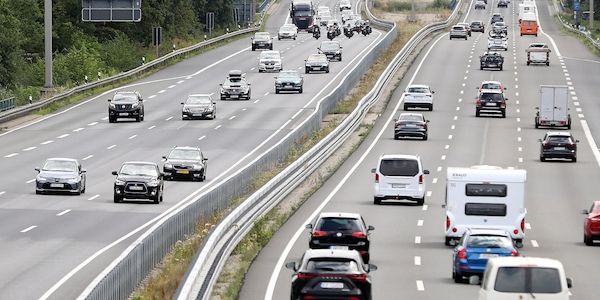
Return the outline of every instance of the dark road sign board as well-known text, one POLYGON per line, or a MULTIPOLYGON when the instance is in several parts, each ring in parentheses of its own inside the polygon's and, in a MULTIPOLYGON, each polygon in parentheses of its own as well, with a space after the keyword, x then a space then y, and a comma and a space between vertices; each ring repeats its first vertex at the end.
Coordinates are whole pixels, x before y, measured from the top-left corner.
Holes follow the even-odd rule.
POLYGON ((82 21, 87 22, 141 22, 141 0, 82 0, 82 21))

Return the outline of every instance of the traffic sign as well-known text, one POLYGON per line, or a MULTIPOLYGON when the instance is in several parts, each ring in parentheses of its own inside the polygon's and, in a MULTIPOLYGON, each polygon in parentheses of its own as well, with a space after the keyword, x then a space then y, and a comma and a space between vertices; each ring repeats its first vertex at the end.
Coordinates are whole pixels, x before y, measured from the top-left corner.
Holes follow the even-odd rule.
POLYGON ((141 22, 141 0, 82 0, 82 21, 87 22, 141 22))

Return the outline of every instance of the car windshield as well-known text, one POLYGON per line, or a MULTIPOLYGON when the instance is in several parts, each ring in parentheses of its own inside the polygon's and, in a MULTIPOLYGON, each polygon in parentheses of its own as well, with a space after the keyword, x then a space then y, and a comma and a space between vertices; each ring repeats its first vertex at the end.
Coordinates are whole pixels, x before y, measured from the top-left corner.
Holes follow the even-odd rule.
POLYGON ((330 232, 333 231, 344 231, 353 232, 362 231, 358 224, 358 220, 350 218, 345 218, 333 217, 331 218, 322 218, 316 226, 317 230, 330 232))
POLYGON ((122 175, 148 176, 156 176, 158 175, 157 170, 155 165, 147 164, 124 164, 121 168, 119 174, 122 175))
POLYGON ((534 293, 553 294, 560 293, 562 290, 560 275, 558 269, 554 268, 536 267, 500 267, 497 272, 496 280, 494 286, 494 290, 504 293, 534 293))
POLYGON ((195 104, 193 105, 200 104, 210 104, 211 102, 210 98, 207 96, 191 96, 187 99, 186 104, 195 104))
POLYGON ((137 102, 137 96, 134 94, 117 94, 113 97, 112 102, 127 103, 133 103, 137 102))
POLYGON ((501 89, 501 88, 500 84, 494 83, 483 83, 481 89, 492 89, 497 90, 501 89))
POLYGON ((502 27, 506 25, 502 22, 497 22, 493 25, 497 27, 502 27))
POLYGON ((284 31, 294 31, 295 29, 295 27, 290 25, 285 25, 281 27, 281 30, 284 31))
POLYGON ((456 30, 464 30, 464 27, 462 26, 453 26, 453 28, 451 29, 456 30))
POLYGON ((241 82, 241 77, 239 76, 232 76, 228 78, 228 81, 233 83, 237 83, 241 82))
POLYGON ((551 143, 569 143, 571 142, 571 138, 566 136, 549 136, 547 140, 551 143))
POLYGON ((297 72, 293 71, 283 71, 278 74, 278 77, 283 78, 298 78, 299 76, 297 72))
POLYGON ((294 12, 294 16, 301 17, 308 17, 312 14, 310 10, 298 10, 294 12))
POLYGON ((474 21, 470 23, 472 24, 470 25, 480 25, 483 23, 479 21, 474 21))
POLYGON ((483 100, 503 101, 503 97, 502 94, 498 93, 482 93, 480 97, 482 101, 483 100))
POLYGON ((270 37, 269 34, 255 34, 255 35, 254 39, 257 40, 264 41, 269 40, 270 37))
POLYGON ((310 55, 308 58, 309 61, 325 61, 327 60, 326 57, 325 57, 321 55, 310 55))
POLYGON ((419 165, 416 159, 385 159, 381 161, 379 169, 380 173, 386 176, 416 176, 419 172, 419 165))
POLYGON ((172 159, 193 160, 199 160, 201 159, 201 155, 200 151, 192 149, 175 149, 170 152, 168 158, 172 159))
POLYGON ((467 247, 472 248, 507 248, 511 247, 512 243, 508 238, 504 236, 482 235, 470 235, 467 241, 467 247))
POLYGON ((278 59, 280 58, 280 54, 276 52, 262 52, 260 56, 261 59, 278 59))
POLYGON ((411 115, 403 114, 401 115, 400 116, 399 121, 408 121, 421 122, 423 121, 423 117, 419 115, 411 115))
POLYGON ((355 273, 359 272, 358 265, 354 260, 334 259, 312 259, 307 262, 306 268, 306 272, 315 273, 355 273))
POLYGON ((76 163, 72 161, 60 160, 49 160, 47 161, 46 161, 42 169, 45 171, 64 172, 76 172, 77 170, 77 165, 76 163))
POLYGON ((338 50, 340 46, 338 43, 334 42, 324 42, 322 43, 321 44, 320 49, 325 51, 334 50, 338 50))
POLYGON ((425 87, 409 87, 408 90, 409 93, 429 93, 429 89, 425 87))
POLYGON ((547 48, 547 45, 545 44, 530 44, 529 47, 532 48, 547 48))

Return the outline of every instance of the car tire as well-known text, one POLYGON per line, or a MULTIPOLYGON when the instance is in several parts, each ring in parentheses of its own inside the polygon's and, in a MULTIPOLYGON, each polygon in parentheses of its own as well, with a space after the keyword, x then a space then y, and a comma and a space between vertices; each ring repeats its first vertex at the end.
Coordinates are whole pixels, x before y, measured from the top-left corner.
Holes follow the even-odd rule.
POLYGON ((409 106, 405 104, 403 108, 405 112, 406 111, 407 111, 409 107, 409 106))
POLYGON ((443 243, 447 246, 451 246, 450 243, 452 239, 451 237, 445 237, 445 242, 443 243))
POLYGON ((500 66, 499 70, 502 71, 503 70, 503 66, 500 66))
POLYGON ((363 262, 366 264, 368 264, 370 260, 370 254, 368 253, 367 252, 363 258, 363 262))
POLYGON ((584 236, 583 240, 585 245, 588 246, 592 246, 593 244, 593 239, 588 237, 584 234, 584 236))
POLYGON ((81 192, 83 195, 86 191, 86 186, 84 183, 83 188, 81 191, 81 192))
POLYGON ((300 88, 299 93, 302 94, 303 92, 303 88, 300 88))
POLYGON ((309 68, 305 68, 305 74, 310 74, 310 72, 309 68))
MULTIPOLYGON (((455 283, 462 283, 463 281, 462 276, 457 275, 459 274, 454 274, 453 277, 455 283)), ((453 273, 455 273, 454 271, 453 273)))
POLYGON ((135 121, 137 122, 140 122, 141 121, 141 117, 139 115, 135 117, 135 121))
POLYGON ((506 112, 504 111, 502 111, 501 116, 502 118, 506 118, 506 112))
POLYGON ((577 157, 573 157, 572 159, 571 157, 571 162, 575 163, 576 161, 577 163, 577 157))
POLYGON ((381 203, 381 198, 377 197, 374 197, 374 204, 376 205, 380 205, 381 203))
POLYGON ((277 88, 275 91, 276 94, 279 94, 280 92, 277 88))
POLYGON ((115 123, 116 122, 116 118, 112 117, 109 116, 109 123, 115 123))
POLYGON ((326 68, 326 73, 329 73, 330 71, 329 67, 326 68))
POLYGON ((416 202, 418 206, 423 206, 425 201, 425 197, 417 199, 417 202, 416 202))
POLYGON ((146 114, 142 114, 140 118, 141 118, 141 121, 144 121, 145 115, 146 114))
POLYGON ((160 202, 160 195, 155 196, 157 197, 151 198, 154 204, 159 204, 160 202))
POLYGON ((428 135, 426 134, 423 138, 424 141, 428 140, 428 135))
POLYGON ((213 112, 211 120, 217 119, 216 118, 216 112, 213 112))
POLYGON ((260 73, 264 72, 260 69, 257 71, 260 73))
POLYGON ((42 193, 42 192, 37 190, 34 192, 38 195, 41 195, 42 193))
POLYGON ((546 160, 546 158, 542 156, 540 156, 540 160, 541 162, 545 162, 546 160))
POLYGON ((430 104, 428 108, 429 111, 432 111, 433 109, 433 104, 430 104))
POLYGON ((480 117, 481 116, 480 111, 479 109, 476 109, 476 114, 475 115, 476 117, 480 117))
POLYGON ((124 199, 120 196, 116 195, 114 195, 114 203, 121 203, 123 200, 124 199))

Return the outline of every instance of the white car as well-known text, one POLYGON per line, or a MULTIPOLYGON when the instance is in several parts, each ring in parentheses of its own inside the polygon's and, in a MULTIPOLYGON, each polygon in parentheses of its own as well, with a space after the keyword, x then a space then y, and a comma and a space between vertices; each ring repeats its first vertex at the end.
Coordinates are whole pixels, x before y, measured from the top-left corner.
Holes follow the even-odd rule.
POLYGON ((489 39, 488 37, 488 51, 495 50, 501 50, 499 49, 506 51, 508 50, 508 45, 507 38, 505 37, 500 37, 494 38, 490 37, 489 39))
POLYGON ((410 108, 426 108, 430 111, 434 110, 433 109, 433 95, 435 92, 427 85, 414 84, 407 87, 403 95, 404 110, 408 110, 410 108))
POLYGON ((296 40, 298 33, 298 28, 293 24, 286 24, 282 26, 281 26, 278 33, 278 40, 285 39, 291 39, 296 40))
POLYGON ((377 168, 371 169, 375 176, 374 191, 374 204, 378 205, 383 200, 405 200, 414 201, 419 205, 423 205, 425 200, 426 183, 423 176, 429 174, 429 170, 424 170, 419 156, 394 154, 380 156, 378 161, 377 168))
POLYGON ((279 51, 275 50, 269 50, 261 52, 259 59, 258 70, 260 72, 273 71, 277 71, 277 72, 282 70, 282 61, 281 56, 279 51))
POLYGON ((340 2, 339 7, 340 11, 351 10, 352 8, 352 6, 350 0, 340 0, 340 2))

